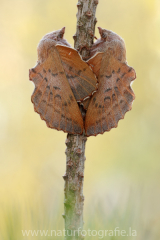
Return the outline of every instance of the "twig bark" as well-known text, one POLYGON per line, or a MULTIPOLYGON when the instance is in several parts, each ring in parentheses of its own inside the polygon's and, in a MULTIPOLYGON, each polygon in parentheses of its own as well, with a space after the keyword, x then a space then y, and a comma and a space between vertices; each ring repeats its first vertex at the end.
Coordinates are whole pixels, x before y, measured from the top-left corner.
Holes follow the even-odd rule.
POLYGON ((83 188, 84 167, 85 157, 85 144, 87 139, 88 138, 83 135, 76 135, 68 134, 67 136, 66 143, 67 147, 66 152, 66 172, 64 176, 63 177, 65 181, 65 199, 64 203, 65 209, 64 219, 65 219, 66 240, 71 239, 82 239, 77 235, 81 236, 80 232, 83 228, 83 201, 84 203, 83 188), (75 231, 79 229, 79 233, 75 231))
MULTIPOLYGON (((83 206, 84 202, 83 189, 84 167, 85 157, 85 145, 87 138, 83 132, 83 135, 75 135, 69 134, 67 135, 66 144, 67 147, 66 152, 66 172, 63 177, 65 181, 65 193, 64 208, 65 212, 63 216, 65 221, 65 239, 68 240, 82 239, 84 238, 81 232, 83 229, 83 206)), ((78 9, 77 18, 77 28, 76 33, 73 37, 75 41, 74 47, 82 56, 84 60, 88 59, 90 55, 90 49, 93 43, 94 38, 95 26, 97 21, 95 17, 96 8, 99 0, 79 0, 77 5, 78 9)), ((81 107, 82 116, 85 117, 85 112, 81 107)))
POLYGON ((78 9, 77 18, 77 28, 76 33, 73 37, 75 41, 75 43, 74 47, 79 51, 82 56, 82 57, 84 60, 88 58, 89 58, 90 54, 89 48, 90 49, 93 43, 95 31, 95 27, 97 20, 95 16, 98 0, 79 0, 78 4, 77 5, 78 9))

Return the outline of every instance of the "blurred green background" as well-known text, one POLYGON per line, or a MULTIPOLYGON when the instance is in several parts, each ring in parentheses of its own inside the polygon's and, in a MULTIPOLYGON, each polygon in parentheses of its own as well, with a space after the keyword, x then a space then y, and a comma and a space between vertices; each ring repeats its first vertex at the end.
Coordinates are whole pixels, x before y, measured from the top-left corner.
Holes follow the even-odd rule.
MULTIPOLYGON (((34 112, 30 99, 34 88, 28 77, 28 69, 33 67, 37 60, 37 45, 41 38, 47 33, 66 26, 65 38, 73 45, 72 37, 75 33, 76 27, 77 0, 44 0, 7 0, 0 0, 0 114, 0 225, 0 240, 43 239, 57 239, 46 237, 22 237, 21 229, 63 229, 63 220, 61 216, 63 212, 63 197, 64 183, 62 177, 65 171, 65 144, 66 134, 47 128, 45 122, 41 120, 38 114, 34 112)), ((110 1, 100 1, 96 16, 98 20, 97 26, 111 30, 117 33, 125 40, 127 51, 127 60, 129 65, 135 68, 137 74, 137 78, 132 86, 136 95, 132 110, 126 114, 125 119, 120 121, 118 128, 97 137, 89 137, 86 146, 86 155, 84 189, 85 200, 84 213, 84 229, 112 229, 118 227, 127 231, 129 227, 137 231, 137 237, 133 237, 133 239, 153 240, 160 239, 160 132, 160 9, 160 0, 114 0, 110 1)), ((103 239, 121 239, 121 237, 106 237, 103 239)), ((86 239, 98 239, 98 237, 86 237, 86 239)), ((122 237, 122 239, 132 239, 131 237, 122 237)), ((95 35, 99 38, 97 29, 95 35)))

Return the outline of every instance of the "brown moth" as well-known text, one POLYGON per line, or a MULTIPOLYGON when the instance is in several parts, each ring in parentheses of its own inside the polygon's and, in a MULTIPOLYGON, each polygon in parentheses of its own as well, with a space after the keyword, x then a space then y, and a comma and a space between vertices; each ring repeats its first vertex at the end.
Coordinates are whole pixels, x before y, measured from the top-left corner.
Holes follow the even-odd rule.
POLYGON ((31 99, 34 105, 35 111, 40 114, 41 118, 46 121, 47 126, 55 129, 74 134, 81 134, 83 130, 83 121, 81 113, 78 106, 77 101, 80 102, 85 98, 90 95, 91 95, 94 90, 95 92, 97 80, 94 74, 86 62, 83 61, 80 56, 76 50, 72 49, 65 39, 63 39, 65 28, 48 34, 43 37, 38 46, 38 60, 37 64, 34 68, 30 69, 29 74, 30 80, 34 82, 35 85, 35 89, 32 95, 31 99))
POLYGON ((91 54, 92 58, 88 60, 88 63, 91 67, 93 71, 98 78, 98 90, 92 97, 89 103, 87 103, 89 105, 86 115, 85 123, 85 127, 86 135, 89 136, 100 134, 102 134, 106 131, 108 131, 112 128, 117 127, 118 121, 124 118, 125 113, 132 109, 132 103, 135 98, 135 95, 130 85, 132 81, 136 78, 136 74, 134 69, 128 66, 126 62, 126 52, 125 45, 123 39, 116 34, 110 31, 100 28, 99 30, 101 38, 96 41, 91 50, 91 54))
MULTIPOLYGON (((93 57, 96 53, 109 51, 107 50, 111 48, 114 50, 114 57, 118 60, 122 62, 126 62, 126 52, 124 40, 119 36, 113 32, 99 27, 98 28, 101 38, 96 41, 93 45, 90 51, 90 57, 93 57)), ((88 64, 92 67, 92 69, 98 79, 98 76, 101 65, 102 58, 103 54, 97 54, 97 55, 95 59, 93 58, 92 60, 88 60, 88 64)), ((87 98, 89 99, 83 101, 83 106, 86 111, 88 107, 90 102, 90 98, 87 98)))
POLYGON ((63 37, 65 28, 48 34, 43 37, 38 46, 38 60, 37 64, 34 68, 30 69, 29 74, 30 80, 34 82, 35 85, 35 89, 32 95, 31 99, 34 105, 35 111, 40 114, 41 118, 46 121, 47 126, 55 129, 74 134, 81 134, 83 130, 83 121, 82 116, 77 103, 81 101, 88 96, 90 96, 97 86, 97 80, 95 76, 90 68, 87 63, 83 61, 77 51, 71 48, 67 41, 63 37))
POLYGON ((100 28, 99 29, 101 37, 93 45, 91 52, 91 58, 86 62, 83 61, 77 51, 71 48, 65 39, 63 39, 64 31, 64 27, 63 29, 45 35, 38 45, 38 62, 36 66, 29 71, 30 79, 35 83, 35 89, 31 99, 34 105, 35 111, 39 113, 42 119, 46 121, 48 127, 74 134, 82 134, 85 127, 86 136, 95 136, 98 134, 102 134, 112 128, 117 127, 118 121, 124 117, 125 113, 132 108, 132 103, 135 97, 134 93, 130 85, 132 81, 136 78, 136 74, 133 68, 129 67, 126 62, 126 53, 124 41, 116 34, 110 31, 100 28), (81 102, 87 111, 84 124, 77 102, 81 102), (98 80, 98 90, 96 89, 97 85, 96 76, 98 80), (97 91, 94 95, 95 89, 97 91))

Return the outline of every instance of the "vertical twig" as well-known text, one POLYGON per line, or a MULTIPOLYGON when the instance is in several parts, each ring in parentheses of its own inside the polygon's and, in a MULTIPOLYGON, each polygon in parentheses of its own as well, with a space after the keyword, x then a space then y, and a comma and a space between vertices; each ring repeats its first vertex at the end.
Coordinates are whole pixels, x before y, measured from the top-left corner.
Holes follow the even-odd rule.
MULTIPOLYGON (((66 151, 66 172, 63 177, 65 181, 65 195, 64 206, 65 212, 63 216, 65 221, 65 239, 67 240, 83 239, 81 232, 83 229, 83 205, 84 201, 83 190, 84 166, 85 156, 85 145, 87 138, 83 132, 83 135, 75 135, 69 134, 67 135, 66 144, 67 148, 66 151)), ((93 43, 94 38, 95 26, 97 21, 95 17, 96 8, 99 0, 79 0, 77 5, 78 9, 77 18, 77 28, 76 33, 73 37, 75 41, 75 49, 78 50, 84 60, 89 58, 90 54, 89 50, 93 43)), ((81 110, 83 117, 85 117, 85 113, 83 109, 81 110)))
POLYGON ((76 33, 73 37, 75 41, 74 47, 79 51, 82 56, 82 57, 84 60, 88 58, 89 58, 90 54, 89 48, 90 49, 93 43, 95 30, 95 26, 97 22, 97 20, 95 16, 97 5, 99 1, 97 0, 79 0, 77 5, 78 9, 77 18, 77 26, 76 33))
POLYGON ((83 191, 83 182, 84 172, 85 150, 85 145, 87 138, 83 135, 76 135, 68 134, 67 136, 66 143, 67 147, 66 152, 66 173, 63 177, 65 181, 65 199, 64 203, 65 209, 64 219, 65 219, 66 240, 69 239, 82 239, 76 235, 81 235, 80 232, 82 230, 83 226, 83 204, 84 200, 83 191), (74 231, 79 229, 79 234, 76 231, 74 235, 74 231))

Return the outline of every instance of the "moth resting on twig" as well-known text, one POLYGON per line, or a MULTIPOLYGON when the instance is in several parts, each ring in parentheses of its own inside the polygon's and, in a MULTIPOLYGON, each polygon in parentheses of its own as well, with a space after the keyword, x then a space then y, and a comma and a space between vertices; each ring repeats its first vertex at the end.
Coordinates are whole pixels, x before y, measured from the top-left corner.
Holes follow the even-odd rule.
POLYGON ((92 94, 92 92, 96 90, 97 85, 97 80, 95 76, 90 68, 87 63, 83 61, 77 51, 71 47, 63 37, 65 28, 48 34, 43 37, 38 46, 38 61, 36 66, 29 71, 29 78, 33 81, 35 85, 35 89, 32 95, 31 99, 34 105, 35 111, 40 114, 41 118, 46 121, 47 126, 55 129, 74 134, 81 134, 83 130, 83 121, 80 110, 78 106, 77 102, 81 102, 83 99, 92 94))
POLYGON ((125 44, 122 38, 117 35, 117 34, 105 29, 99 28, 99 31, 101 38, 96 41, 93 45, 91 52, 92 58, 88 60, 88 63, 91 67, 93 71, 96 75, 98 79, 98 90, 92 97, 87 110, 85 122, 85 128, 87 136, 101 134, 117 126, 119 120, 124 118, 125 113, 132 109, 132 103, 135 98, 135 95, 130 85, 132 81, 136 78, 136 74, 134 69, 128 66, 126 62, 126 53, 125 44))
POLYGON ((99 31, 101 38, 96 41, 91 49, 91 57, 86 63, 82 60, 78 52, 69 45, 67 41, 63 37, 65 28, 48 34, 43 37, 38 46, 38 61, 36 66, 30 70, 29 74, 30 78, 35 84, 35 88, 31 99, 34 105, 35 111, 39 113, 42 119, 46 121, 48 127, 52 128, 73 134, 82 134, 83 130, 85 130, 87 136, 101 134, 117 126, 119 120, 124 118, 125 113, 131 109, 135 96, 129 84, 136 78, 135 70, 126 64, 126 53, 124 41, 116 34, 110 31, 100 28, 99 31), (77 102, 83 103, 85 109, 87 109, 85 120, 83 121, 81 113, 77 102), (87 97, 91 97, 91 100, 84 101, 87 97), (98 81, 98 91, 97 88, 97 79, 98 81))

